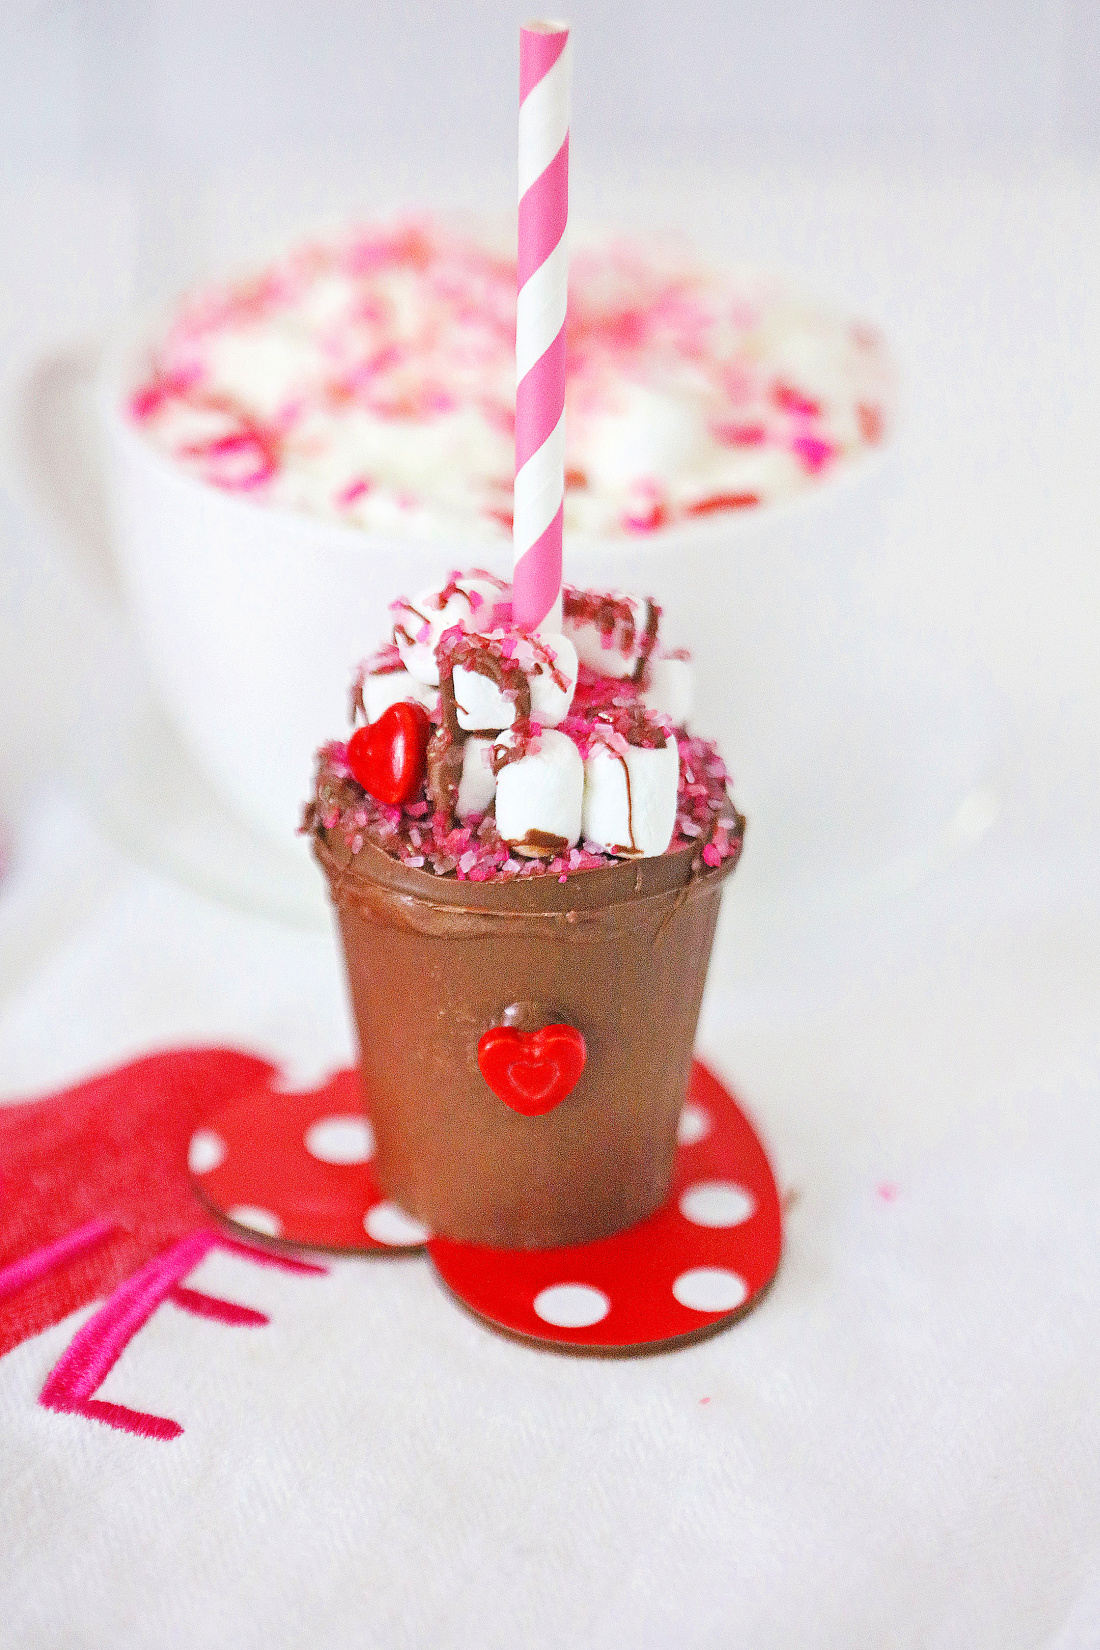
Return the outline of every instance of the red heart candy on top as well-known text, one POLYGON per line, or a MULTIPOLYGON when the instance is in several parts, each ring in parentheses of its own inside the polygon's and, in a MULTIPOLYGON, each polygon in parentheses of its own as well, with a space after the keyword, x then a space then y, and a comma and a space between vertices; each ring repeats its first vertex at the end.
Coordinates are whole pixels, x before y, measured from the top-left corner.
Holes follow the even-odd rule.
POLYGON ((552 1024, 530 1033, 499 1025, 482 1034, 478 1044, 478 1063, 486 1083, 505 1104, 521 1115, 536 1116, 549 1112, 570 1094, 581 1076, 586 1060, 586 1042, 580 1031, 567 1024, 552 1024))
POLYGON ((427 711, 417 702, 403 701, 390 705, 375 722, 356 730, 348 741, 347 752, 348 765, 354 777, 371 796, 387 805, 399 805, 416 792, 424 776, 426 765, 426 749, 432 730, 427 711))

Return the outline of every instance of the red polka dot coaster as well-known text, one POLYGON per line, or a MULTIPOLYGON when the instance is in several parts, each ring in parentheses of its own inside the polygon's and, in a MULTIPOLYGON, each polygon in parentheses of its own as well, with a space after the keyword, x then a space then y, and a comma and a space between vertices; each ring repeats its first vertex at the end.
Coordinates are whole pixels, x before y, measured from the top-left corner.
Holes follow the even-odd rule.
POLYGON ((538 1251, 506 1251, 434 1238, 379 1190, 371 1171, 373 1140, 353 1069, 337 1073, 324 1087, 304 1094, 261 1089, 230 1105, 191 1137, 188 1162, 196 1189, 215 1212, 244 1231, 318 1249, 369 1252, 407 1250, 424 1245, 442 1281, 473 1312, 507 1333, 550 1346, 613 1353, 667 1347, 714 1331, 746 1312, 772 1281, 781 1255, 781 1215, 774 1177, 760 1141, 731 1095, 705 1067, 695 1062, 679 1129, 680 1144, 669 1199, 657 1214, 625 1232, 590 1244, 538 1251))
POLYGON ((631 1229, 589 1244, 548 1250, 503 1251, 433 1238, 427 1250, 441 1278, 468 1307, 500 1329, 544 1344, 609 1353, 664 1347, 709 1333, 748 1310, 775 1276, 781 1254, 781 1216, 775 1180, 758 1136, 729 1093, 707 1069, 695 1061, 679 1128, 680 1144, 669 1199, 658 1213, 631 1229))
POLYGON ((224 1109, 191 1137, 187 1161, 196 1190, 213 1211, 245 1232, 317 1249, 363 1252, 406 1250, 422 1247, 429 1234, 424 1227, 383 1195, 372 1174, 373 1134, 363 1111, 356 1069, 340 1071, 320 1089, 298 1093, 261 1088, 224 1109))

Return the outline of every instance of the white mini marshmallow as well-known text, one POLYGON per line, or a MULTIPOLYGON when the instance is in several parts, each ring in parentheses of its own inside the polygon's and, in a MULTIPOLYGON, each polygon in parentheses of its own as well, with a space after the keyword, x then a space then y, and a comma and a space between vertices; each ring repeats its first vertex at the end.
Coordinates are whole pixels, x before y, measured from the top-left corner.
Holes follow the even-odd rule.
MULTIPOLYGON (((565 636, 538 637, 538 648, 523 636, 515 640, 515 662, 523 671, 529 684, 532 719, 545 727, 557 726, 569 712, 576 686, 578 668, 576 650, 565 636), (541 648, 552 655, 553 667, 540 655, 541 648), (555 679, 555 672, 562 680, 562 686, 555 679)), ((489 678, 463 666, 456 666, 453 676, 457 721, 462 730, 500 730, 511 727, 517 715, 515 701, 489 678)))
POLYGON ((679 757, 675 740, 669 739, 664 749, 630 748, 622 758, 605 746, 596 745, 584 764, 583 834, 586 840, 605 848, 646 857, 661 856, 669 846, 675 825, 679 776, 679 757))
POLYGON ((694 673, 691 663, 683 658, 651 656, 647 666, 647 684, 641 696, 646 706, 658 714, 670 718, 675 726, 683 727, 691 716, 694 698, 694 673))
POLYGON ((435 650, 444 631, 456 627, 469 632, 486 631, 491 628, 493 605, 510 599, 510 588, 488 578, 471 576, 456 578, 454 591, 440 609, 439 602, 442 591, 439 587, 423 592, 405 607, 394 608, 394 640, 407 670, 420 681, 438 687, 439 679, 435 650))
POLYGON ((624 650, 624 627, 618 622, 610 633, 602 632, 594 622, 580 622, 568 616, 563 619, 564 634, 574 645, 579 662, 601 675, 619 679, 632 677, 647 641, 648 604, 645 600, 615 592, 608 592, 615 601, 628 604, 633 617, 633 642, 624 650))
MULTIPOLYGON (((537 738, 537 748, 501 769, 497 777, 496 822, 501 839, 513 846, 522 845, 528 832, 534 831, 563 839, 571 848, 580 838, 584 784, 584 763, 575 744, 567 735, 547 728, 537 738)), ((514 735, 507 731, 497 743, 506 747, 514 743, 514 735)))
POLYGON ((510 697, 489 677, 458 665, 452 673, 458 725, 464 730, 500 730, 511 726, 517 713, 514 699, 510 697))
POLYGON ((526 659, 522 639, 517 645, 517 660, 525 670, 530 687, 532 719, 544 727, 556 727, 569 713, 576 686, 578 671, 578 656, 572 641, 563 634, 539 636, 539 644, 553 656, 554 669, 535 655, 531 661, 526 659), (554 680, 554 670, 564 679, 564 688, 554 680))
POLYGON ((484 814, 493 800, 498 785, 491 766, 493 740, 471 737, 465 743, 463 750, 463 767, 457 795, 456 811, 460 821, 474 814, 484 814))
POLYGON ((364 704, 368 722, 374 722, 394 703, 411 701, 421 704, 431 712, 438 699, 438 690, 421 683, 404 669, 366 676, 363 691, 364 704))

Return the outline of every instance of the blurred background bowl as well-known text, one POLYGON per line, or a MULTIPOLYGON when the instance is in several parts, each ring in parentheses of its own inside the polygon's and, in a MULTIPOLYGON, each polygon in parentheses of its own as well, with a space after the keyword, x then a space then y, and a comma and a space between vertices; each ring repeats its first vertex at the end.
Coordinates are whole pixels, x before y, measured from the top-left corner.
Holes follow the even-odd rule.
MULTIPOLYGON (((156 691, 201 768, 240 814, 267 833, 286 840, 297 824, 319 743, 345 732, 349 681, 354 665, 390 635, 389 602, 429 587, 455 568, 486 562, 507 577, 508 552, 454 540, 389 536, 244 499, 205 483, 153 448, 125 414, 130 348, 109 354, 97 377, 114 522, 113 545, 127 607, 156 691)), ((835 677, 837 654, 861 629, 860 591, 881 530, 884 501, 894 481, 897 452, 888 447, 861 458, 788 501, 718 515, 636 537, 566 538, 565 577, 573 583, 653 595, 664 609, 663 642, 691 648, 699 675, 695 726, 719 741, 736 771, 756 783, 791 759, 814 764, 799 704, 805 684, 835 677)))

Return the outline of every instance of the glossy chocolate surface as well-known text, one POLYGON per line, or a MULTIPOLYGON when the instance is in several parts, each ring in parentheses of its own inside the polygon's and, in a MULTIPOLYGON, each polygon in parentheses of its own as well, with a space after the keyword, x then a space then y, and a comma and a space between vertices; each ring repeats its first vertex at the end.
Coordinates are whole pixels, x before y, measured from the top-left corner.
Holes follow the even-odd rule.
POLYGON ((437 1233, 477 1243, 533 1248, 583 1242, 618 1231, 655 1211, 667 1193, 704 984, 723 886, 737 856, 712 869, 690 851, 580 871, 560 881, 552 876, 476 883, 408 868, 367 842, 353 857, 338 837, 315 827, 314 850, 328 878, 340 926, 376 1145, 375 1170, 390 1196, 437 1233), (554 1005, 556 1015, 582 1032, 589 1053, 584 1072, 568 1098, 544 1117, 520 1117, 491 1093, 477 1066, 477 1039, 520 1002, 554 1005))

